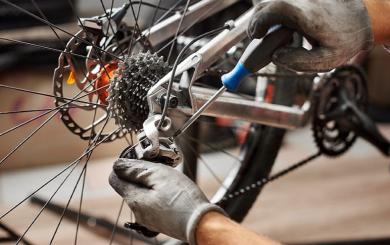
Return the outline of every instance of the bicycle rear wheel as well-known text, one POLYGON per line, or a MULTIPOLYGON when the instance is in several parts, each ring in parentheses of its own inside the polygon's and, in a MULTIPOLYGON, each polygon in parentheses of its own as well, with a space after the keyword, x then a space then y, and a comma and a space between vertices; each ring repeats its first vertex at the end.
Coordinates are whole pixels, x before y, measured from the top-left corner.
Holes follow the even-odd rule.
MULTIPOLYGON (((64 154, 53 156, 52 161, 70 161, 65 167, 36 187, 21 200, 1 210, 0 221, 11 225, 22 207, 30 212, 30 207, 21 206, 37 193, 47 192, 48 198, 39 210, 34 210, 34 215, 22 226, 15 227, 18 234, 15 242, 20 243, 31 237, 34 242, 39 236, 30 234, 32 228, 41 215, 50 205, 60 191, 67 192, 67 200, 61 200, 62 205, 60 215, 52 220, 53 230, 43 239, 39 238, 39 243, 54 242, 72 202, 76 206, 74 210, 74 231, 65 243, 77 243, 79 238, 79 228, 82 224, 83 210, 87 209, 83 203, 87 174, 87 167, 97 147, 106 149, 115 142, 120 142, 123 147, 134 144, 132 130, 119 127, 109 115, 105 101, 105 91, 116 68, 116 63, 126 55, 131 57, 148 50, 164 56, 164 60, 169 61, 175 57, 174 49, 179 35, 184 35, 197 20, 186 29, 181 31, 179 27, 171 38, 157 46, 152 46, 149 39, 140 34, 145 30, 151 29, 151 25, 173 16, 175 11, 180 11, 179 19, 181 19, 194 1, 180 1, 172 6, 164 7, 162 1, 147 5, 141 1, 131 2, 128 9, 132 24, 121 22, 116 26, 109 21, 102 35, 95 35, 88 25, 88 20, 76 19, 81 22, 80 31, 72 36, 60 27, 49 22, 42 11, 36 5, 39 15, 32 15, 30 11, 9 1, 4 0, 3 3, 47 25, 64 49, 61 51, 22 40, 16 40, 11 37, 0 37, 5 41, 60 53, 59 62, 54 78, 54 92, 36 91, 19 84, 9 83, 0 84, 0 88, 15 93, 22 93, 24 98, 28 96, 44 96, 55 100, 56 104, 43 108, 27 107, 15 110, 1 107, 0 120, 9 120, 11 115, 27 113, 32 116, 17 122, 10 120, 13 124, 5 123, 0 134, 0 140, 5 146, 1 156, 0 167, 16 162, 17 156, 25 156, 27 147, 34 153, 35 162, 53 150, 50 146, 58 141, 54 133, 44 131, 48 124, 64 124, 68 130, 74 134, 73 139, 86 142, 86 146, 72 158, 65 149, 64 154), (9 135, 25 127, 30 128, 15 145, 9 145, 9 135), (46 147, 42 148, 37 147, 39 142, 33 141, 39 132, 43 132, 45 137, 43 141, 46 147), (145 7, 153 9, 150 16, 140 14, 145 7), (66 34, 70 40, 66 45, 63 36, 58 33, 66 34), (54 191, 45 189, 46 185, 53 185, 54 191), (41 120, 36 127, 32 123, 41 120), (68 180, 74 178, 74 183, 68 180), (70 187, 63 191, 65 186, 70 187)), ((241 147, 240 153, 235 149, 218 149, 217 153, 226 156, 232 161, 231 170, 227 171, 224 177, 220 177, 218 171, 205 154, 201 154, 195 149, 189 149, 199 165, 207 169, 207 175, 214 177, 217 187, 209 194, 217 201, 269 174, 282 142, 285 130, 259 125, 252 125, 244 129, 246 136, 240 143, 241 147)), ((259 188, 248 195, 222 202, 222 206, 235 220, 240 221, 244 218, 260 191, 259 188)), ((281 81, 273 79, 274 91, 272 97, 273 103, 288 105, 292 103, 295 83, 288 81, 281 81)), ((113 18, 113 0, 108 6, 102 3, 102 18, 113 18)), ((207 142, 201 142, 200 139, 186 137, 187 144, 197 142, 207 148, 214 147, 207 142)), ((113 243, 119 228, 115 226, 105 242, 113 243)), ((110 220, 112 224, 117 225, 122 213, 123 201, 117 215, 110 220)), ((237 132, 237 126, 231 127, 231 132, 237 132)), ((69 0, 69 4, 75 12, 73 2, 69 0)), ((118 156, 122 148, 116 148, 118 156)), ((69 147, 65 141, 64 148, 69 147)), ((129 232, 128 236, 135 235, 129 232)))

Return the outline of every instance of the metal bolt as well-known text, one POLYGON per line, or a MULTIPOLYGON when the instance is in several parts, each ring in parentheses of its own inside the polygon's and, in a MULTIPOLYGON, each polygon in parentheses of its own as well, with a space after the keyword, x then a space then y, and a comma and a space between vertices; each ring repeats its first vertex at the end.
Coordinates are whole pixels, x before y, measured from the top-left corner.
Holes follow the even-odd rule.
MULTIPOLYGON (((176 108, 178 106, 179 102, 178 98, 175 96, 171 95, 169 99, 169 103, 168 104, 169 108, 176 108)), ((160 97, 160 106, 163 108, 165 104, 166 99, 166 95, 160 97)))

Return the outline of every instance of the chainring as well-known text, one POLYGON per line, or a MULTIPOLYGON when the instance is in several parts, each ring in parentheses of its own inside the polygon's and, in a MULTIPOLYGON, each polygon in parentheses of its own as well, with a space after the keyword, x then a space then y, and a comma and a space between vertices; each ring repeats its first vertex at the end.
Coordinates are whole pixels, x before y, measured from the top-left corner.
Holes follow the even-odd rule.
POLYGON ((328 76, 324 77, 315 91, 313 97, 312 104, 313 108, 312 129, 316 145, 323 154, 332 157, 338 156, 346 152, 353 144, 356 140, 357 136, 348 126, 348 115, 338 114, 344 105, 340 100, 340 90, 345 91, 347 95, 360 109, 364 110, 367 102, 367 95, 366 80, 362 70, 354 66, 349 65, 338 68, 328 76))

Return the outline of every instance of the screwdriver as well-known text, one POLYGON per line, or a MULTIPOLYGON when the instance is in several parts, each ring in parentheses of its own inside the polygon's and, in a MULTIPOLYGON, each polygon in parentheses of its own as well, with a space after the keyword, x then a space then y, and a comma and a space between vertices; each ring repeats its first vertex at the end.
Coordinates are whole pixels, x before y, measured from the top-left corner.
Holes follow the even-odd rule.
POLYGON ((290 43, 293 35, 293 31, 289 29, 280 26, 276 26, 271 29, 263 39, 253 39, 246 49, 238 62, 232 70, 228 73, 224 74, 221 78, 223 85, 211 98, 198 109, 174 135, 176 137, 182 133, 191 125, 195 122, 204 111, 208 109, 211 104, 226 91, 230 91, 235 92, 238 88, 241 82, 248 76, 258 71, 267 65, 272 61, 272 56, 275 50, 290 43))
MULTIPOLYGON (((287 45, 292 38, 293 33, 291 30, 278 26, 271 29, 263 39, 255 39, 248 45, 236 66, 228 73, 223 75, 221 78, 223 85, 220 89, 189 118, 182 127, 174 133, 173 137, 177 137, 192 125, 207 108, 226 91, 228 90, 233 92, 237 90, 242 80, 246 78, 249 75, 256 72, 267 65, 272 61, 272 55, 277 48, 287 45)), ((158 233, 150 230, 136 223, 128 223, 127 227, 135 230, 148 237, 155 237, 158 233)))

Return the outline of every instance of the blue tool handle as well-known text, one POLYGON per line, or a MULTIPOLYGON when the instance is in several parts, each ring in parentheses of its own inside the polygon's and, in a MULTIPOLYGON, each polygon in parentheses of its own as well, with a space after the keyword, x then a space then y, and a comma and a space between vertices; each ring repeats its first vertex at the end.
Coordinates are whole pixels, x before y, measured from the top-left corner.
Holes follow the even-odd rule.
POLYGON ((230 91, 236 91, 241 81, 247 76, 258 71, 262 68, 269 64, 272 60, 272 56, 276 49, 286 45, 291 41, 293 35, 293 31, 289 29, 278 26, 271 29, 269 33, 262 39, 254 39, 248 46, 245 50, 239 61, 231 72, 223 75, 221 79, 225 87, 230 91))

